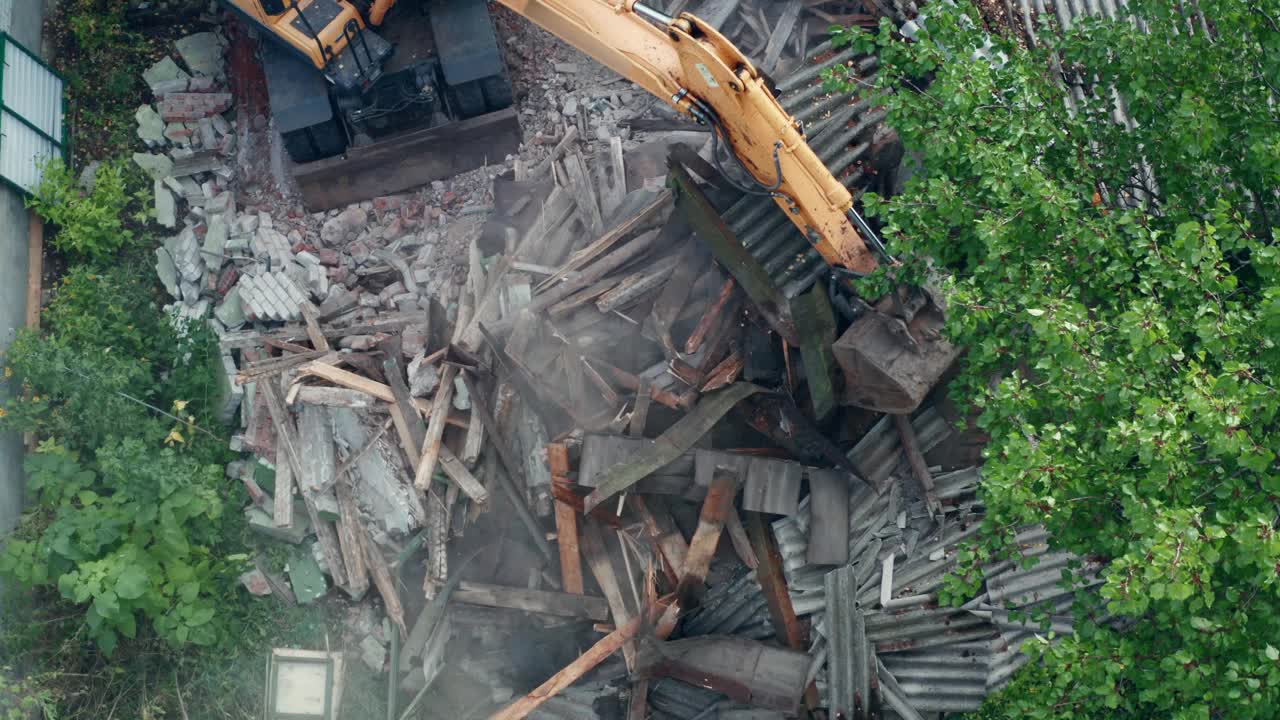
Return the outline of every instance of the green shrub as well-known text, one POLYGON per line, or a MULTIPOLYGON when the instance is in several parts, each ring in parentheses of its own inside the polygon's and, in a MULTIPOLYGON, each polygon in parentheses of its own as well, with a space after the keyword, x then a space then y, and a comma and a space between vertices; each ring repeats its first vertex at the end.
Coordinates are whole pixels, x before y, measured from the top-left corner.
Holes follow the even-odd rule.
POLYGON ((97 170, 92 190, 86 193, 80 186, 76 175, 63 161, 55 159, 45 167, 41 180, 27 204, 58 229, 52 237, 52 243, 55 248, 76 258, 102 262, 110 259, 122 249, 134 244, 136 234, 132 227, 148 218, 147 204, 151 198, 148 189, 139 179, 140 172, 126 160, 105 161, 97 170))
POLYGON ((173 645, 211 645, 220 638, 215 597, 225 579, 226 561, 213 550, 222 540, 222 468, 205 464, 154 443, 132 439, 108 443, 97 452, 94 466, 86 466, 75 453, 48 442, 24 464, 37 508, 52 511, 52 519, 34 541, 11 539, 0 559, 0 571, 28 586, 53 585, 63 597, 88 608, 84 616, 90 635, 105 653, 111 655, 120 637, 136 638, 140 619, 149 620, 157 635, 173 645))
MULTIPOLYGON (((73 449, 90 452, 110 437, 135 436, 160 440, 172 424, 136 401, 143 401, 167 411, 177 401, 202 426, 215 424, 214 405, 220 393, 216 372, 216 337, 203 325, 177 332, 156 301, 150 264, 125 263, 118 267, 101 271, 84 266, 73 266, 56 288, 55 295, 43 314, 46 333, 23 331, 4 355, 6 380, 23 392, 0 406, 0 426, 60 439, 73 449)), ((200 433, 192 437, 214 457, 218 444, 200 433)))

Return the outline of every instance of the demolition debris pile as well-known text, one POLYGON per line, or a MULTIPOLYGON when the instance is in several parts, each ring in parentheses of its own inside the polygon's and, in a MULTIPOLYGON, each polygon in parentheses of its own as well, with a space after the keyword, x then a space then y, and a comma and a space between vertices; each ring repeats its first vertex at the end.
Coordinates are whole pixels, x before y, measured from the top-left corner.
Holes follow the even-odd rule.
MULTIPOLYGON (((158 269, 181 317, 211 322, 219 335, 226 377, 224 417, 239 424, 232 447, 246 455, 226 469, 254 498, 244 511, 254 530, 289 547, 287 567, 260 564, 241 579, 249 591, 290 603, 316 602, 336 588, 351 600, 379 597, 386 624, 360 604, 358 653, 416 707, 461 717, 604 717, 610 702, 629 703, 628 717, 779 716, 824 707, 831 717, 914 717, 974 709, 1025 660, 1018 649, 1044 625, 1062 632, 1072 621, 1076 588, 1097 584, 1097 566, 1048 550, 1044 531, 1027 527, 1018 537, 1021 554, 1039 564, 999 562, 963 608, 942 607, 937 592, 982 518, 977 437, 962 426, 936 382, 959 353, 928 325, 939 309, 926 291, 864 304, 833 283, 826 265, 769 199, 742 195, 714 169, 707 132, 643 110, 624 81, 575 79, 586 69, 550 54, 550 73, 516 72, 543 84, 521 93, 527 143, 520 156, 447 184, 314 215, 287 210, 232 183, 236 144, 268 129, 244 116, 230 123, 218 37, 206 34, 179 46, 187 71, 167 59, 148 72, 158 105, 139 110, 140 135, 158 152, 137 159, 154 176, 160 222, 180 230, 158 253, 158 269), (1067 566, 1076 568, 1071 589, 1060 582, 1067 566)), ((850 189, 892 188, 902 152, 879 110, 866 101, 825 92, 819 75, 833 65, 874 74, 876 60, 815 41, 829 22, 874 24, 890 3, 712 2, 705 12, 778 77, 782 103, 806 125, 811 145, 850 189)))

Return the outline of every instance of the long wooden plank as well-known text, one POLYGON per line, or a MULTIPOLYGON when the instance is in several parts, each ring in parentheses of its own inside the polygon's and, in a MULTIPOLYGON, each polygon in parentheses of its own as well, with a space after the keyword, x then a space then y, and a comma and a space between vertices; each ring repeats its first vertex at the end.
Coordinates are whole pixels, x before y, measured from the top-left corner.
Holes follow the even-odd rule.
POLYGON ((717 470, 713 478, 701 511, 697 528, 690 543, 676 595, 680 598, 682 607, 691 607, 705 590, 705 580, 716 551, 721 534, 737 493, 740 483, 737 473, 717 470))
MULTIPOLYGON (((584 594, 585 590, 579 539, 578 516, 574 508, 562 500, 556 495, 553 501, 557 531, 562 583, 566 593, 584 594)), ((562 443, 552 443, 547 446, 548 465, 551 471, 553 484, 563 485, 569 483, 570 462, 568 448, 562 443)))
POLYGON ((477 504, 486 504, 489 500, 489 494, 487 490, 474 476, 447 446, 441 445, 439 452, 438 463, 445 474, 464 494, 477 504))
POLYGON ((909 415, 894 413, 892 417, 900 436, 903 451, 906 456, 913 475, 922 488, 925 495, 927 505, 931 513, 936 514, 941 513, 941 506, 936 494, 932 477, 929 471, 909 415))
POLYGON ((383 353, 382 369, 392 396, 392 404, 398 408, 414 447, 421 448, 426 434, 426 427, 418 412, 405 379, 405 372, 400 359, 402 345, 398 337, 392 337, 378 344, 383 353))
POLYGON ((492 715, 489 720, 522 720, 543 703, 571 685, 619 649, 627 646, 630 640, 638 634, 643 624, 644 616, 639 616, 603 638, 572 662, 527 695, 517 700, 502 710, 492 715))
POLYGON ((458 371, 457 365, 446 364, 440 378, 440 383, 431 407, 426 434, 422 448, 422 453, 414 480, 414 486, 423 491, 429 486, 441 453, 445 421, 452 403, 454 380, 458 371))
POLYGON ((273 522, 277 527, 286 528, 292 528, 294 523, 294 476, 291 463, 277 463, 275 477, 275 493, 273 499, 273 522))
POLYGON ((604 598, 586 595, 507 587, 495 585, 463 582, 454 594, 454 600, 465 603, 500 608, 506 608, 556 616, 585 618, 596 621, 606 621, 609 616, 609 606, 604 598))
POLYGON ((296 477, 300 477, 303 473, 300 444, 296 426, 286 407, 275 379, 257 384, 257 392, 263 396, 277 435, 277 455, 283 455, 285 460, 292 466, 296 477))
POLYGON ((784 572, 783 560, 765 516, 759 513, 747 512, 745 521, 752 544, 760 564, 756 571, 757 578, 763 590, 770 612, 772 623, 778 640, 788 647, 803 651, 807 649, 807 637, 792 604, 784 572))
POLYGON ((42 288, 44 223, 41 217, 33 210, 29 210, 28 237, 28 268, 26 293, 25 326, 32 329, 38 328, 40 323, 42 288))
MULTIPOLYGON (((605 542, 605 537, 598 523, 591 518, 587 518, 584 527, 582 547, 583 555, 608 603, 615 626, 625 626, 634 620, 636 616, 626 602, 605 542)), ((623 649, 628 668, 635 668, 635 647, 629 643, 623 649)))
POLYGON ((663 561, 662 565, 664 572, 673 585, 678 583, 683 571, 689 548, 688 543, 672 518, 664 500, 656 497, 644 498, 637 494, 633 494, 628 497, 628 501, 637 512, 645 528, 663 561))
MULTIPOLYGON (((397 401, 392 390, 388 385, 371 380, 355 373, 318 362, 312 362, 298 369, 299 376, 316 377, 350 389, 359 391, 389 403, 393 403, 397 401)), ((432 409, 432 404, 422 399, 414 399, 413 404, 417 411, 421 413, 429 413, 432 409)))
POLYGON ((399 630, 402 639, 407 639, 408 634, 402 605, 399 594, 385 559, 362 524, 357 523, 357 534, 365 555, 365 561, 374 584, 383 600, 384 606, 389 617, 399 630))
POLYGON ((339 544, 343 558, 347 582, 343 589, 354 599, 361 599, 367 591, 370 583, 363 545, 360 535, 361 530, 359 513, 349 479, 345 477, 338 477, 335 488, 339 510, 339 519, 336 524, 339 544))

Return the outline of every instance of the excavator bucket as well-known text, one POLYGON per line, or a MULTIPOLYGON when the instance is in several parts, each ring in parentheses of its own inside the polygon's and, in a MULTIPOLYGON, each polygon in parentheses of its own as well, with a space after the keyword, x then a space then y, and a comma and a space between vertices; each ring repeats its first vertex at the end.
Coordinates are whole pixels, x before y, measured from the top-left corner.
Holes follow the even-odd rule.
POLYGON ((873 309, 863 312, 831 348, 843 372, 846 384, 842 403, 886 413, 901 414, 913 412, 951 366, 962 350, 943 338, 944 309, 927 293, 922 293, 924 300, 917 309, 902 312, 902 305, 891 296, 883 299, 873 309))

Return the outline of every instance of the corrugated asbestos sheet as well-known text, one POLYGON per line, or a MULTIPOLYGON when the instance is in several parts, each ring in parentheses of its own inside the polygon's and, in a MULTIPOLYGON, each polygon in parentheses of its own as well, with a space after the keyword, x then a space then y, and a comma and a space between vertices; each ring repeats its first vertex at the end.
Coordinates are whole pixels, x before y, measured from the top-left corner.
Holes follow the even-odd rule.
POLYGON ((62 155, 64 140, 63 80, 5 34, 0 33, 0 177, 29 193, 38 185, 44 163, 62 155))
MULTIPOLYGON (((1016 537, 1027 566, 1008 561, 989 568, 982 592, 962 608, 938 608, 937 592, 954 565, 959 548, 977 534, 984 509, 976 494, 982 476, 977 468, 932 473, 935 490, 944 512, 933 517, 915 491, 896 431, 886 422, 873 427, 849 455, 860 471, 886 489, 879 495, 862 483, 849 487, 848 563, 837 567, 810 563, 808 549, 812 518, 811 497, 801 501, 795 514, 772 523, 797 615, 810 616, 823 641, 826 668, 816 676, 826 681, 828 710, 854 720, 876 711, 887 717, 915 718, 927 713, 977 710, 988 693, 1002 686, 1026 658, 1019 651, 1022 643, 1051 628, 1060 634, 1072 631, 1074 591, 1099 585, 1098 566, 1065 553, 1050 552, 1047 533, 1040 527, 1027 528, 1016 537), (863 668, 874 668, 874 677, 863 677, 863 668), (1064 571, 1071 573, 1071 583, 1064 582, 1064 571)), ((936 410, 924 409, 912 422, 926 450, 939 443, 950 429, 936 410)))

